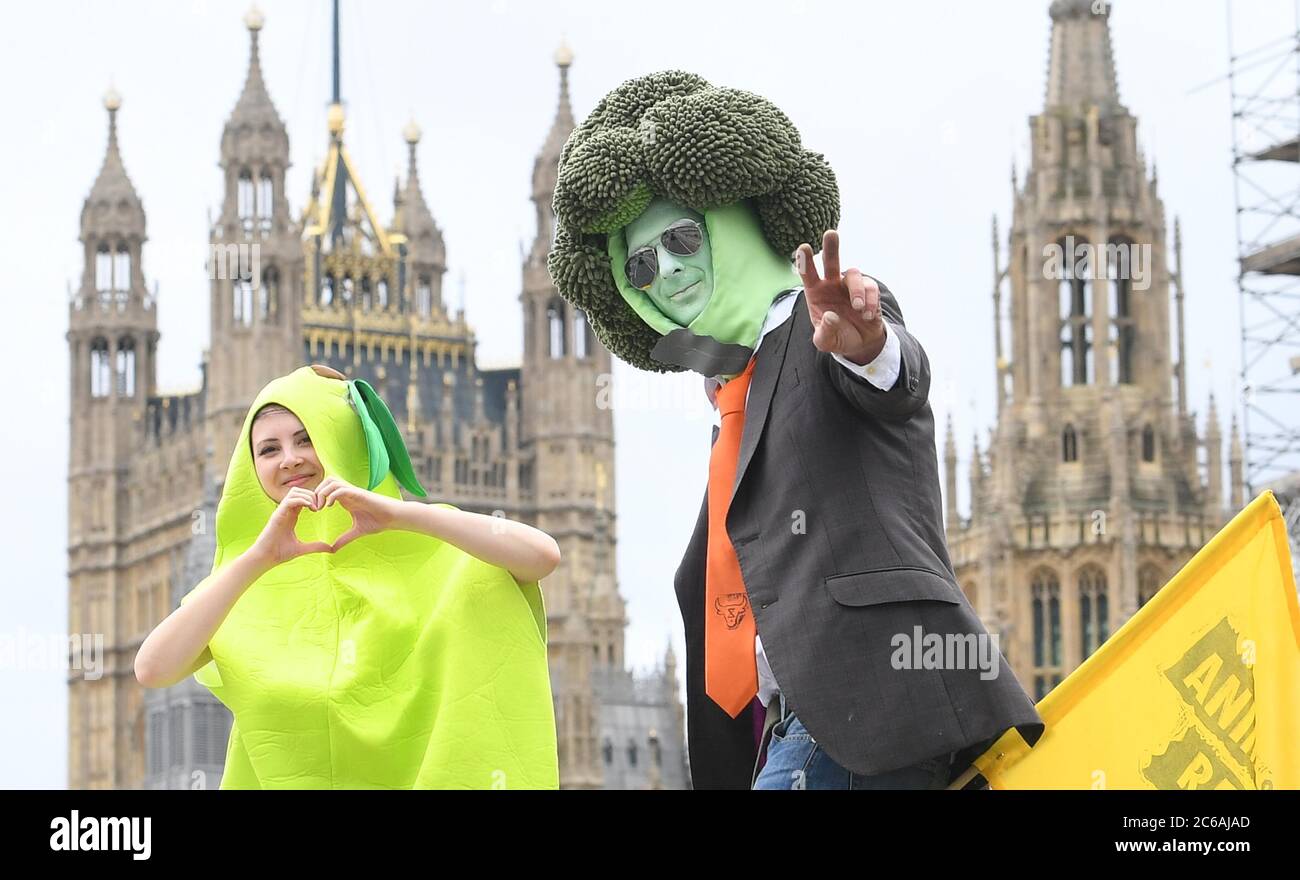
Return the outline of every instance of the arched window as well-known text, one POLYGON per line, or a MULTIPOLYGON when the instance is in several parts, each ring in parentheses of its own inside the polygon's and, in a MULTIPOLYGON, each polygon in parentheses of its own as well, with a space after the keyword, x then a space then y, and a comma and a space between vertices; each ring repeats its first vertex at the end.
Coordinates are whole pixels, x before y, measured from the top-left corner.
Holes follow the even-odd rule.
POLYGON ((611 740, 607 736, 602 743, 602 754, 604 762, 607 766, 612 764, 613 760, 613 754, 614 748, 611 740))
POLYGON ((1138 577, 1138 593, 1139 607, 1145 605, 1158 591, 1163 583, 1158 569, 1153 564, 1147 564, 1140 569, 1138 577))
POLYGON ((112 291, 113 287, 112 275, 113 259, 107 244, 101 244, 96 251, 95 260, 95 284, 96 290, 100 295, 101 299, 106 299, 108 294, 112 291))
POLYGON ((126 244, 120 244, 114 256, 113 269, 113 290, 121 292, 129 291, 131 286, 130 256, 126 244))
POLYGON ((341 304, 344 308, 349 308, 352 306, 354 297, 354 285, 352 277, 348 275, 343 276, 341 291, 342 291, 341 304))
POLYGON ((251 326, 253 313, 253 291, 251 279, 235 279, 232 283, 232 313, 233 323, 237 326, 251 326))
POLYGON ((1132 290, 1130 257, 1134 250, 1133 243, 1126 238, 1113 238, 1105 249, 1106 271, 1110 292, 1110 329, 1108 345, 1111 362, 1111 383, 1130 384, 1133 380, 1133 365, 1135 328, 1132 313, 1132 290))
POLYGON ((420 317, 427 317, 431 316, 432 310, 432 302, 431 281, 428 275, 420 275, 417 284, 416 298, 417 312, 420 317))
POLYGON ((112 373, 108 340, 101 338, 96 338, 91 343, 90 353, 91 357, 90 368, 90 390, 92 398, 98 398, 107 397, 111 390, 111 377, 112 373))
POLYGON ((240 172, 237 183, 237 215, 242 228, 246 232, 250 232, 252 228, 252 222, 254 214, 254 187, 252 175, 249 170, 245 169, 240 172))
POLYGON ((1085 243, 1070 235, 1057 242, 1063 254, 1058 282, 1061 358, 1061 385, 1066 386, 1084 385, 1092 381, 1091 349, 1092 345, 1089 302, 1092 270, 1088 249, 1076 250, 1085 243))
POLYGON ((1060 683, 1062 676, 1062 664, 1060 598, 1059 580, 1055 572, 1048 569, 1040 569, 1033 574, 1031 581, 1033 654, 1035 700, 1041 700, 1051 688, 1060 683))
POLYGON ((627 749, 627 753, 629 766, 634 768, 637 766, 638 758, 638 747, 635 740, 629 739, 627 749))
POLYGON ((1078 461, 1078 442, 1077 433, 1072 424, 1067 424, 1062 433, 1062 460, 1065 462, 1074 462, 1078 461))
POLYGON ((326 274, 322 280, 320 299, 320 306, 325 307, 333 306, 334 301, 334 293, 335 283, 332 275, 326 274))
POLYGON ((1078 577, 1078 586, 1082 659, 1091 655, 1108 637, 1108 602, 1105 573, 1096 565, 1089 565, 1080 570, 1078 577))
POLYGON ((123 337, 118 344, 116 369, 117 387, 117 395, 125 397, 135 396, 135 352, 134 341, 129 337, 123 337))
POLYGON ((566 354, 564 316, 564 310, 562 301, 553 299, 547 308, 547 316, 549 336, 548 354, 553 359, 563 358, 566 354))
POLYGON ((278 313, 278 303, 279 291, 278 272, 273 268, 269 268, 262 274, 261 285, 259 291, 259 314, 262 319, 271 320, 278 313))
POLYGON ((264 232, 269 232, 272 224, 273 206, 273 180, 269 169, 263 169, 258 179, 257 203, 256 207, 260 228, 264 232))
POLYGON ((1155 435, 1151 424, 1144 425, 1142 433, 1142 460, 1145 462, 1154 462, 1156 452, 1155 435))
POLYGON ((574 352, 576 358, 583 359, 589 356, 590 349, 589 344, 590 338, 588 324, 584 312, 579 309, 574 309, 573 328, 574 352))
POLYGON ((365 311, 370 311, 373 305, 372 294, 372 288, 370 278, 366 276, 361 279, 361 308, 365 311))
POLYGON ((380 310, 387 310, 389 305, 389 293, 387 280, 381 278, 377 285, 377 305, 380 310))

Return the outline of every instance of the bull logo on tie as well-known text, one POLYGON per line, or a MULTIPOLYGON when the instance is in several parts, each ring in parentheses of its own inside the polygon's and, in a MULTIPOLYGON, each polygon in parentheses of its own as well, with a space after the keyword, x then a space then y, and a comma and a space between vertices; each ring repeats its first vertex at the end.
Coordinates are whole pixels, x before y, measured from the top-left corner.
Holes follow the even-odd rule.
POLYGON ((742 623, 748 607, 748 599, 746 593, 729 593, 717 598, 714 603, 715 611, 723 616, 728 629, 734 630, 742 623))

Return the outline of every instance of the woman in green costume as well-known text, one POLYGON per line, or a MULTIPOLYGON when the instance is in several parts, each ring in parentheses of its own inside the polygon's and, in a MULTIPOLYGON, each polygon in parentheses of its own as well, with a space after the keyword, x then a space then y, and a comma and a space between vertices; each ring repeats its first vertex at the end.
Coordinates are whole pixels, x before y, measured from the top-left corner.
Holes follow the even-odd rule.
POLYGON ((147 687, 167 687, 192 674, 234 713, 221 788, 554 788, 558 786, 556 736, 547 664, 545 614, 538 582, 560 563, 555 539, 528 525, 436 504, 402 500, 397 483, 424 497, 391 413, 369 385, 317 364, 270 382, 252 402, 232 456, 216 517, 216 553, 212 570, 147 637, 134 660, 137 679, 147 687))

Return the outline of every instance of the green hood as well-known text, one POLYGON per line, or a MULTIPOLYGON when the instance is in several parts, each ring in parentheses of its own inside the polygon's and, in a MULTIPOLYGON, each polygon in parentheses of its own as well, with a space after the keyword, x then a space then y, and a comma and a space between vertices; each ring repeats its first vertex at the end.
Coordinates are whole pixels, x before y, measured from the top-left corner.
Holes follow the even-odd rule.
POLYGON ((789 259, 776 253, 764 238, 756 215, 744 202, 702 211, 710 243, 714 273, 713 292, 703 311, 685 328, 664 314, 646 292, 636 289, 628 282, 623 268, 627 258, 626 238, 621 230, 608 235, 607 246, 615 281, 622 298, 646 324, 665 337, 652 351, 652 356, 662 362, 692 369, 707 375, 734 375, 742 371, 751 356, 767 311, 777 294, 800 283, 789 259))
MULTIPOLYGON (((337 552, 308 554, 277 566, 247 588, 208 644, 214 660, 194 676, 234 713, 221 788, 555 788, 558 784, 556 738, 547 664, 545 609, 538 583, 518 584, 510 574, 431 536, 404 531, 387 531, 359 538, 337 552)), ((251 546, 276 508, 257 477, 249 442, 253 413, 269 402, 288 407, 305 425, 324 471, 362 487, 370 484, 372 455, 347 383, 303 367, 266 385, 250 407, 232 456, 216 518, 216 552, 212 571, 182 602, 207 586, 213 576, 251 546)), ((351 526, 351 516, 338 504, 320 511, 302 510, 295 532, 302 541, 333 541, 351 526)), ((393 473, 386 473, 372 491, 395 498, 401 497, 393 473)))

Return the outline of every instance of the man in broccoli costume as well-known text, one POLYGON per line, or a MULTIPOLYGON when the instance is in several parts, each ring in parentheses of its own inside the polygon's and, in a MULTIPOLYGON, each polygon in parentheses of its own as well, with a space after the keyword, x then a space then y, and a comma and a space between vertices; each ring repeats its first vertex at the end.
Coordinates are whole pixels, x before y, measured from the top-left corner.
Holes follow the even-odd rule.
POLYGON ((1032 745, 1042 733, 1041 719, 957 584, 945 545, 926 354, 905 327, 897 301, 885 285, 851 268, 841 274, 836 233, 840 202, 835 176, 822 155, 802 148, 798 131, 777 107, 753 93, 715 86, 689 72, 667 71, 630 80, 606 95, 563 147, 554 199, 558 228, 548 263, 553 281, 613 354, 644 371, 698 371, 718 413, 704 503, 675 579, 687 643, 688 740, 693 784, 704 788, 943 788, 1008 728, 1015 727, 1032 745), (935 656, 938 643, 970 645, 964 657, 935 656), (823 253, 821 274, 814 263, 814 248, 823 253))

